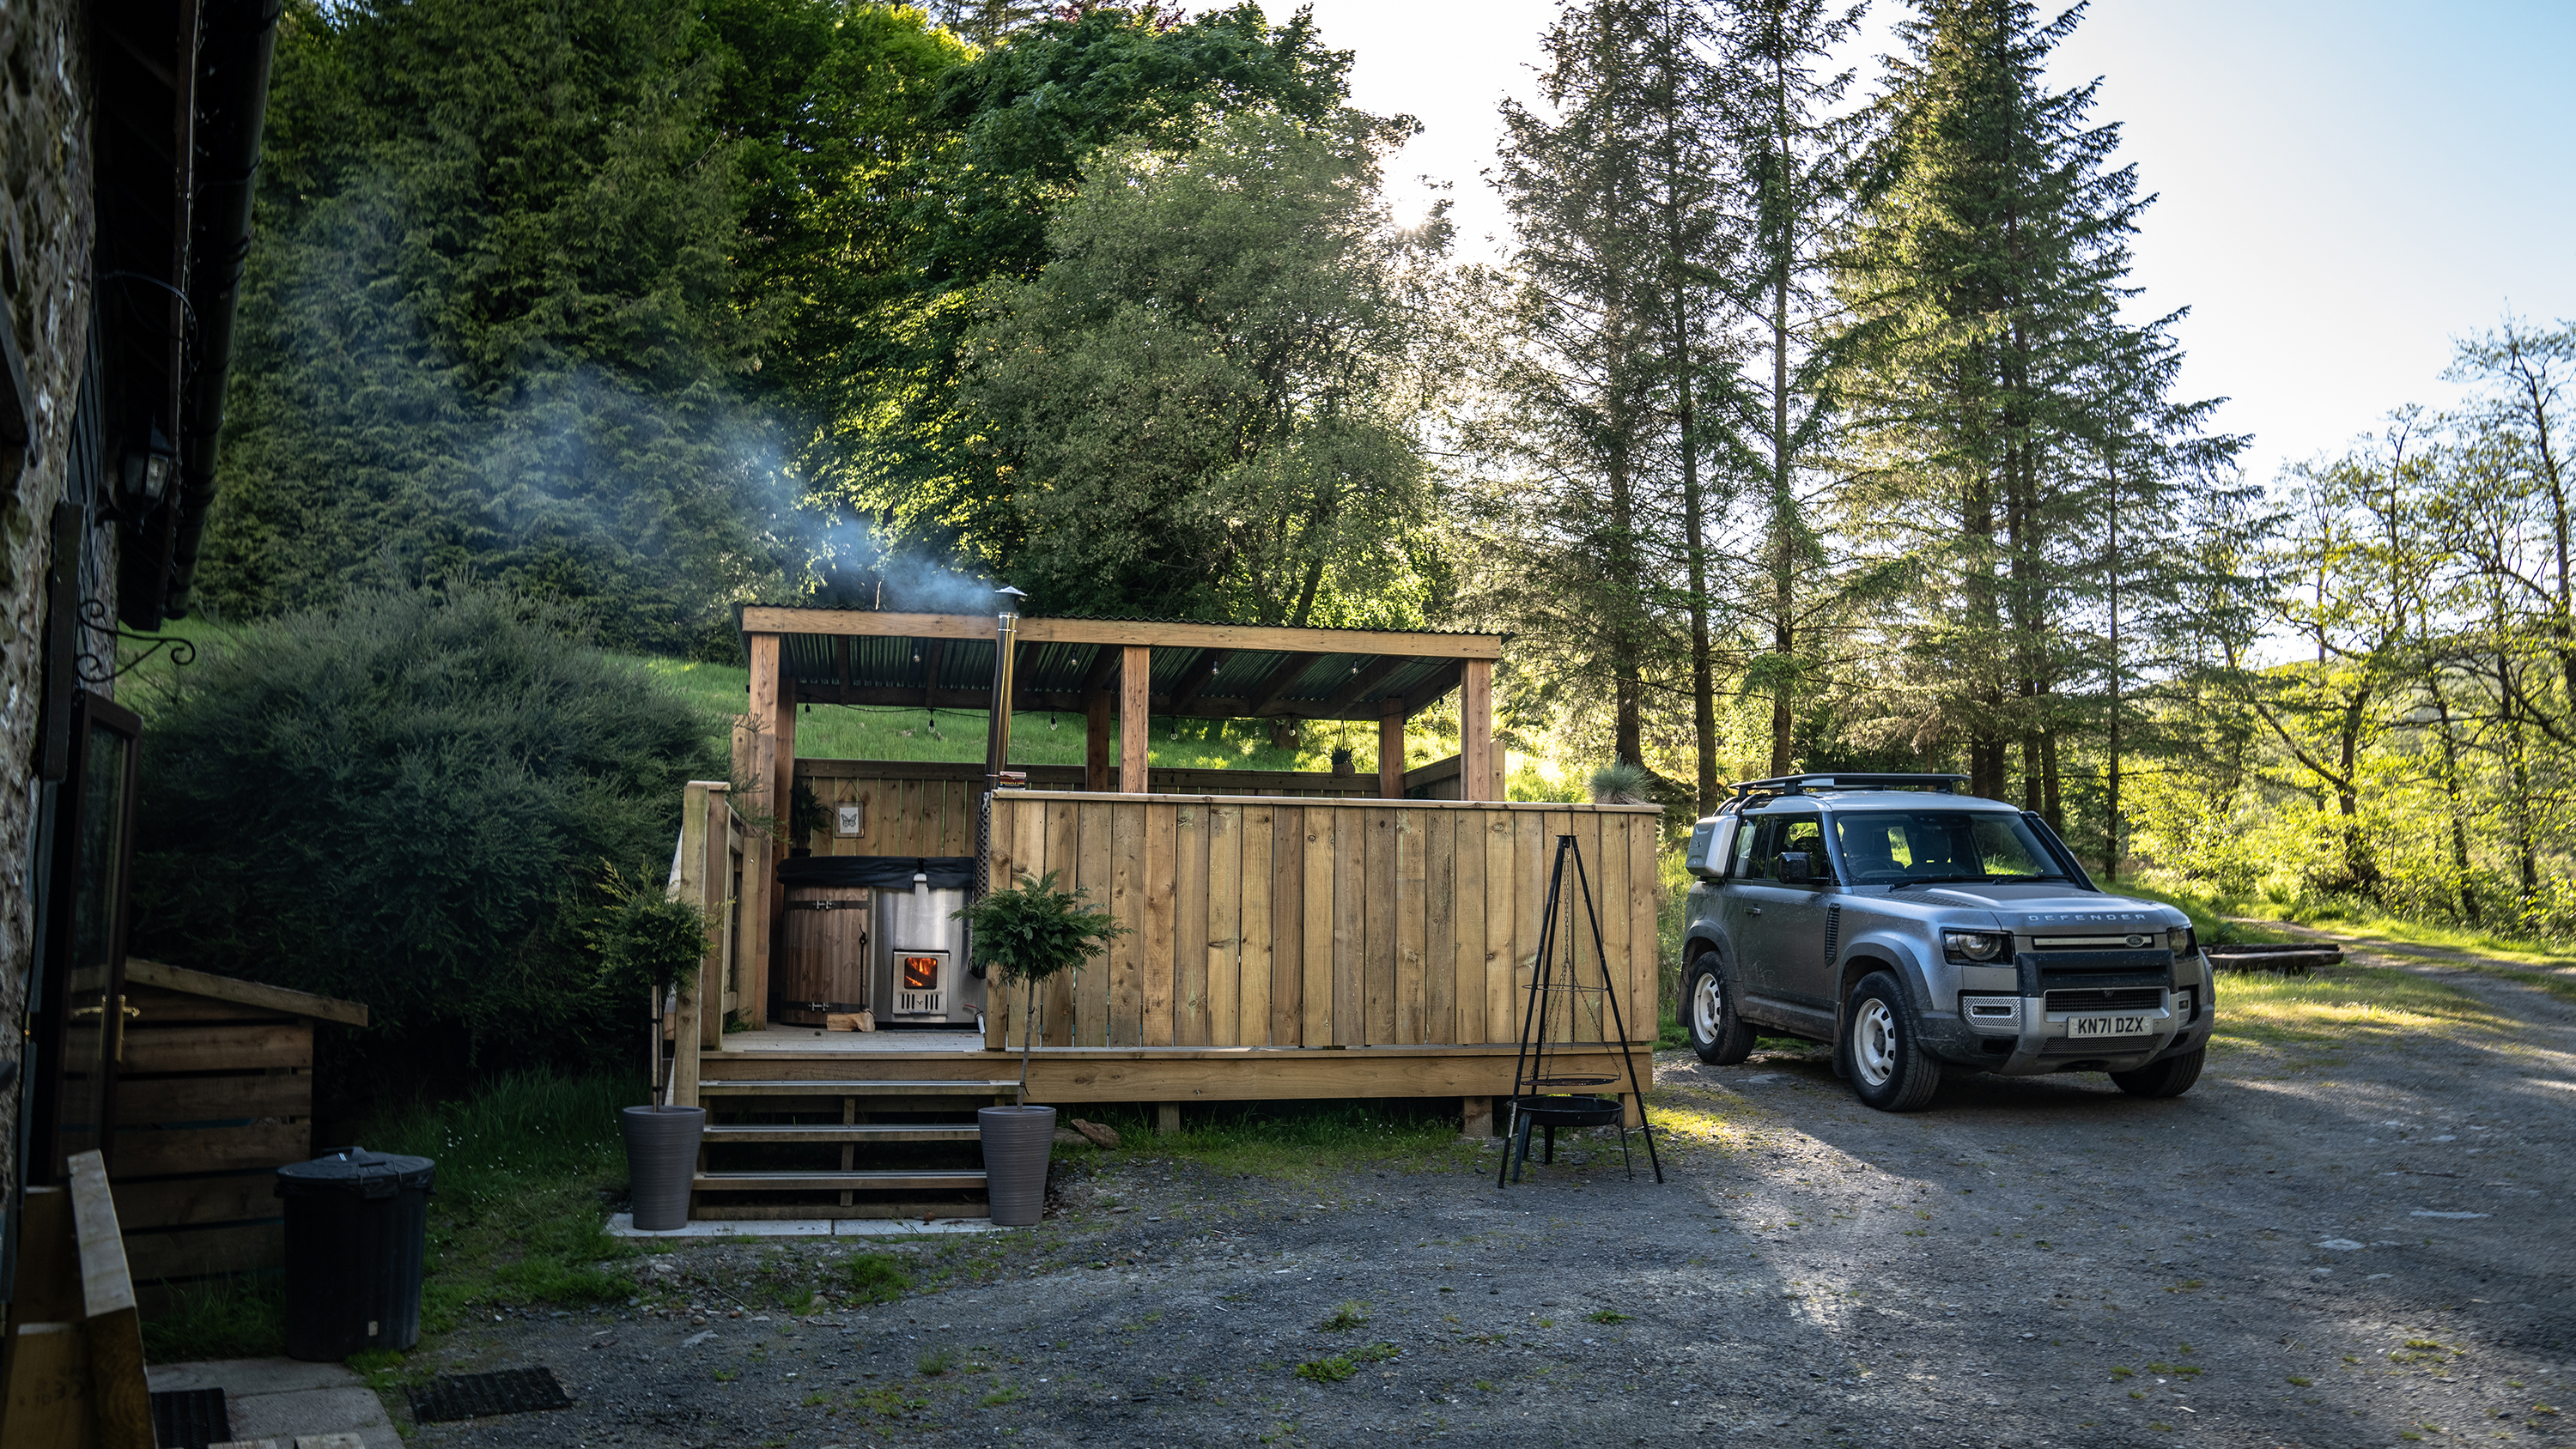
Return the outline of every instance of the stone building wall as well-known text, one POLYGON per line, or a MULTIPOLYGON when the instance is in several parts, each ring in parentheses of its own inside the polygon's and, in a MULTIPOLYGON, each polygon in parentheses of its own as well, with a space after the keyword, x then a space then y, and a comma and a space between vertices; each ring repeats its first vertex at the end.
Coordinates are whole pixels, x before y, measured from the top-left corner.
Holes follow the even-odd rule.
MULTIPOLYGON (((38 792, 35 777, 51 511, 65 490, 65 466, 90 325, 94 192, 85 6, 77 0, 8 0, 0 5, 0 293, 6 293, 6 318, 26 365, 32 438, 24 467, 14 480, 0 479, 0 681, 0 1021, 13 1029, 24 1018, 33 922, 30 831, 38 792)), ((102 592, 114 577, 110 536, 104 529, 93 534, 91 578, 102 592)), ((14 1082, 0 1098, 0 1128, 15 1124, 20 1109, 14 1082)), ((0 1191, 13 1186, 14 1154, 0 1151, 0 1191)))

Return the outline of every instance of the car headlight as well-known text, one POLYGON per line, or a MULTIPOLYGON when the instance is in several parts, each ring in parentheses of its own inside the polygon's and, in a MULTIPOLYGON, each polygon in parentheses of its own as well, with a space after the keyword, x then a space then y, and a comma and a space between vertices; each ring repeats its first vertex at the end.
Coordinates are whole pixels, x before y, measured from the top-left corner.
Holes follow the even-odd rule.
POLYGON ((2198 949, 2195 929, 2186 927, 2173 934, 2175 940, 2174 955, 2185 956, 2196 954, 2198 949))
POLYGON ((2000 933, 1975 931, 1946 931, 1943 937, 1945 952, 1953 961, 1990 962, 2000 960, 2009 954, 2009 937, 2000 933))

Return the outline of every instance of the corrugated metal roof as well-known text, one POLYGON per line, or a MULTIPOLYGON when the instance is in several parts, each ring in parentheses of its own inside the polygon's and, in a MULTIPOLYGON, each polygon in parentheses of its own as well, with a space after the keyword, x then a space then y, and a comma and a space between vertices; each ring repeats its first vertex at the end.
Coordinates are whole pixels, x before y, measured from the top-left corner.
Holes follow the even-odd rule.
MULTIPOLYGON (((1243 620, 1134 615, 1055 614, 1023 609, 1023 618, 1089 622, 1188 625, 1248 628, 1296 628, 1327 632, 1397 633, 1450 637, 1510 637, 1499 630, 1447 629, 1370 625, 1273 625, 1243 620)), ((991 617, 991 611, 919 610, 877 610, 855 609, 848 612, 922 613, 951 614, 963 617, 991 617)), ((737 618, 742 608, 810 609, 827 606, 804 603, 751 602, 736 606, 737 618)))
POLYGON ((1399 633, 1460 637, 1495 637, 1501 631, 1442 629, 1370 625, 1356 626, 1317 625, 1269 625, 1240 620, 1121 615, 1074 614, 1044 614, 1025 612, 1023 617, 1082 621, 1087 622, 1199 625, 1217 627, 1276 627, 1348 632, 1399 633))

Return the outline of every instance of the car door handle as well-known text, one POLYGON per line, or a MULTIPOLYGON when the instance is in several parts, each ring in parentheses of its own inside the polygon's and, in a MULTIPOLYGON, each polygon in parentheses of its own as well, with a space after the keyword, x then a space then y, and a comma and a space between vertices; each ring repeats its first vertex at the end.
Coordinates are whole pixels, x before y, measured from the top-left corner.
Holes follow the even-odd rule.
POLYGON ((1759 916, 1762 912, 1762 908, 1757 906, 1751 906, 1747 908, 1749 914, 1759 916))

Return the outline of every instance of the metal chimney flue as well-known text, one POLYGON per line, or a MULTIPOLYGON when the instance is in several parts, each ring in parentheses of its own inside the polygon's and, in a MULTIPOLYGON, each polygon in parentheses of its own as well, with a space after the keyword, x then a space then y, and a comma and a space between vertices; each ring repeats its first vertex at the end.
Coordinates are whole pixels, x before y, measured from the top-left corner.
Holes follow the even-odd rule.
POLYGON ((1007 764, 1010 743, 1018 610, 1024 592, 1007 585, 997 590, 996 650, 992 704, 989 715, 987 765, 988 789, 1019 788, 1025 784, 1025 774, 1010 771, 1007 764))

